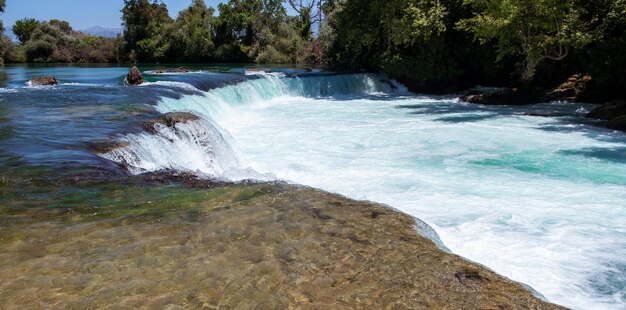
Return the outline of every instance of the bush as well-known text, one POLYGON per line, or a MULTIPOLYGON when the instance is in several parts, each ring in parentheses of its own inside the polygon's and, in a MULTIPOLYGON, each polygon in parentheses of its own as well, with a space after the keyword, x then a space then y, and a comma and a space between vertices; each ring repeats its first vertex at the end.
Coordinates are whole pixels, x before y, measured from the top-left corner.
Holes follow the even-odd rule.
POLYGON ((49 36, 38 40, 32 40, 28 42, 25 46, 25 55, 28 62, 48 62, 50 57, 55 51, 55 46, 53 38, 51 40, 49 36))

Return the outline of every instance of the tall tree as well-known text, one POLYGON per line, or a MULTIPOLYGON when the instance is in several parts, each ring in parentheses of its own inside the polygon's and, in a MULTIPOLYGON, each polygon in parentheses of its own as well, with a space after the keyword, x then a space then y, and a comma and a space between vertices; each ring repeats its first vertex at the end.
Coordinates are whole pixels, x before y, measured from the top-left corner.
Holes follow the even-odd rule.
POLYGON ((458 65, 451 53, 459 48, 457 39, 449 40, 448 33, 452 28, 448 16, 449 10, 457 10, 458 6, 451 5, 447 8, 438 0, 339 0, 333 2, 325 8, 329 11, 320 31, 320 38, 325 51, 327 61, 335 65, 351 68, 358 67, 373 70, 383 70, 395 77, 424 89, 431 88, 424 82, 435 82, 442 85, 450 85, 459 74, 458 65))
MULTIPOLYGON (((5 1, 6 0, 0 0, 0 14, 3 13, 4 13, 6 4, 5 1)), ((4 26, 2 21, 0 19, 0 33, 1 35, 4 31, 4 26)))
POLYGON ((184 57, 189 60, 196 61, 202 60, 211 56, 214 48, 213 38, 214 28, 213 17, 214 9, 205 5, 204 0, 194 0, 190 7, 180 12, 176 22, 177 29, 175 33, 177 40, 181 45, 176 48, 182 49, 184 57))
POLYGON ((121 10, 124 29, 124 34, 126 51, 134 56, 134 60, 143 61, 158 61, 166 59, 167 55, 170 50, 170 43, 173 21, 169 15, 166 5, 160 1, 138 0, 124 0, 124 8, 121 10))
POLYGON ((578 47, 575 53, 580 57, 585 71, 591 74, 594 80, 594 85, 598 86, 597 93, 607 96, 606 100, 623 97, 623 91, 626 87, 626 38, 626 0, 597 0, 593 1, 579 0, 573 0, 573 8, 575 12, 575 18, 568 32, 569 35, 577 38, 577 42, 588 43, 578 47))
POLYGON ((322 0, 288 0, 289 5, 298 13, 299 19, 300 35, 305 39, 310 39, 312 34, 312 26, 316 21, 320 19, 322 12, 322 0))
POLYGON ((20 42, 21 44, 25 44, 31 37, 36 28, 39 26, 40 22, 34 19, 30 18, 23 18, 25 19, 17 20, 12 27, 12 30, 20 42))
MULTIPOLYGON (((3 36, 4 30, 4 26, 2 20, 0 20, 0 64, 4 64, 4 60, 3 56, 4 56, 7 44, 6 45, 7 39, 3 36)), ((5 7, 5 0, 0 0, 0 14, 4 13, 5 7)))
POLYGON ((218 7, 220 13, 216 21, 217 27, 217 40, 221 43, 228 43, 235 42, 245 47, 249 47, 255 43, 259 33, 264 29, 269 29, 274 32, 278 30, 280 24, 284 22, 286 17, 286 13, 285 9, 282 5, 282 0, 230 0, 225 4, 220 4, 218 7))
POLYGON ((562 60, 569 55, 570 47, 575 43, 571 41, 577 37, 567 35, 572 10, 571 1, 565 0, 465 0, 465 3, 475 9, 475 15, 458 23, 459 28, 471 32, 482 44, 493 40, 497 42, 499 57, 502 58, 508 55, 519 53, 524 57, 521 75, 522 81, 530 81, 534 76, 537 65, 544 60, 562 60))

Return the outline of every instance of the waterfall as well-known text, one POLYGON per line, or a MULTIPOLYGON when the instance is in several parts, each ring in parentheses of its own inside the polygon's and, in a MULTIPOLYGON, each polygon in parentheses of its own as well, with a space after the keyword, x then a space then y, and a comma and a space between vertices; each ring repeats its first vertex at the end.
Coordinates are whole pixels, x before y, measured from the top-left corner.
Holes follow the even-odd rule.
MULTIPOLYGON (((188 92, 180 98, 161 97, 156 109, 163 114, 174 112, 189 112, 202 118, 168 125, 160 123, 154 123, 148 132, 124 135, 117 139, 125 145, 100 156, 123 165, 130 172, 134 174, 169 169, 194 172, 203 175, 232 180, 239 180, 248 178, 267 179, 272 176, 257 174, 239 160, 231 135, 214 121, 230 111, 233 106, 260 103, 281 97, 310 97, 371 96, 407 92, 403 86, 378 74, 325 74, 300 77, 287 77, 283 74, 261 73, 243 82, 206 91, 188 92)), ((187 89, 194 86, 178 82, 156 82, 149 84, 174 89, 187 89)))

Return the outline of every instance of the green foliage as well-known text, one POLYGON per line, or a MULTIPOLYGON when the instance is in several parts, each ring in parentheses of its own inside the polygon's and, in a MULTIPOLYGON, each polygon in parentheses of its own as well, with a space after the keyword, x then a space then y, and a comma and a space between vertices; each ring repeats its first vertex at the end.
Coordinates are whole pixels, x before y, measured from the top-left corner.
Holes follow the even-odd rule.
POLYGON ((333 65, 348 68, 358 67, 373 70, 382 70, 397 78, 408 80, 416 84, 440 84, 453 83, 461 75, 457 58, 462 60, 464 51, 455 56, 451 55, 451 50, 464 41, 463 37, 456 36, 453 21, 449 18, 451 10, 456 15, 462 6, 456 1, 447 1, 448 7, 440 0, 336 0, 326 6, 326 22, 320 26, 320 39, 326 61, 333 65))
MULTIPOLYGON (((5 0, 0 0, 0 14, 3 13, 4 13, 6 2, 5 4, 5 0)), ((4 26, 2 21, 0 19, 0 34, 4 32, 4 26)))
MULTIPOLYGON (((2 21, 0 19, 0 64, 3 64, 4 62, 3 56, 6 52, 7 46, 5 38, 3 34, 4 32, 4 26, 2 21)), ((0 0, 0 14, 4 13, 5 5, 5 0, 0 0)))
POLYGON ((175 39, 177 43, 176 49, 181 52, 186 60, 197 61, 207 59, 212 56, 214 48, 213 37, 214 28, 213 17, 214 12, 213 8, 207 8, 203 0, 194 0, 190 7, 180 12, 176 22, 175 39))
POLYGON ((10 62, 66 62, 70 63, 77 62, 89 62, 93 63, 118 62, 121 60, 119 54, 119 48, 122 44, 121 39, 116 39, 96 37, 74 31, 67 21, 53 20, 47 22, 42 22, 25 19, 13 26, 14 29, 19 29, 20 40, 24 40, 20 46, 13 45, 6 54, 10 62), (37 25, 31 30, 30 25, 37 25))
POLYGON ((31 39, 32 34, 39 25, 40 24, 37 20, 30 18, 25 18, 14 22, 16 23, 12 26, 12 30, 22 45, 31 39))
POLYGON ((49 62, 51 57, 55 50, 56 44, 56 40, 51 36, 46 34, 35 40, 29 41, 25 46, 25 51, 26 59, 30 62, 49 62))
POLYGON ((468 0, 464 2, 476 10, 476 14, 470 18, 462 20, 458 23, 459 29, 470 31, 481 43, 496 40, 500 59, 512 53, 519 53, 525 57, 522 75, 522 79, 527 81, 533 78, 537 65, 544 59, 563 60, 569 53, 569 49, 576 44, 575 39, 582 39, 575 36, 567 35, 571 22, 572 8, 570 1, 566 0, 468 0))
POLYGON ((218 44, 229 43, 236 43, 242 45, 242 50, 248 50, 256 41, 260 33, 267 29, 273 32, 277 32, 281 23, 285 23, 286 12, 280 0, 231 0, 227 3, 218 5, 219 13, 220 13, 216 20, 216 27, 217 31, 216 41, 218 44))
POLYGON ((300 50, 303 46, 303 40, 295 28, 287 24, 282 24, 276 32, 272 32, 269 28, 262 29, 257 40, 248 54, 256 63, 297 63, 300 50))
POLYGON ((598 0, 594 1, 574 0, 575 14, 575 22, 572 29, 590 39, 583 45, 577 47, 576 54, 582 66, 582 71, 589 73, 594 78, 598 94, 606 95, 608 99, 623 98, 623 91, 626 87, 626 40, 626 0, 598 0))
POLYGON ((1 45, 0 50, 0 58, 4 58, 4 63, 22 63, 26 61, 25 57, 24 48, 21 46, 15 44, 10 38, 6 36, 2 36, 0 39, 3 42, 0 42, 1 45))
POLYGON ((287 0, 292 9, 298 13, 298 19, 296 23, 296 27, 301 36, 305 40, 310 40, 312 33, 311 28, 314 22, 320 17, 322 13, 319 9, 320 2, 323 0, 287 0))
POLYGON ((55 19, 53 19, 48 22, 52 27, 53 27, 57 28, 62 32, 65 34, 72 34, 73 32, 73 30, 69 23, 69 22, 61 20, 55 19))
POLYGON ((65 45, 69 39, 59 28, 48 23, 41 23, 32 33, 29 40, 24 45, 26 57, 29 62, 48 62, 52 61, 52 57, 56 50, 58 45, 65 45))
POLYGON ((174 21, 169 16, 166 5, 161 2, 145 0, 124 0, 124 6, 122 10, 122 17, 124 29, 125 48, 127 52, 133 54, 136 58, 132 61, 159 61, 166 58, 170 49, 171 39, 174 21))
POLYGON ((447 15, 447 8, 439 1, 434 1, 421 1, 417 3, 409 3, 401 19, 395 19, 392 32, 394 43, 407 45, 414 44, 416 40, 427 40, 433 37, 438 36, 445 32, 446 26, 444 20, 447 15))

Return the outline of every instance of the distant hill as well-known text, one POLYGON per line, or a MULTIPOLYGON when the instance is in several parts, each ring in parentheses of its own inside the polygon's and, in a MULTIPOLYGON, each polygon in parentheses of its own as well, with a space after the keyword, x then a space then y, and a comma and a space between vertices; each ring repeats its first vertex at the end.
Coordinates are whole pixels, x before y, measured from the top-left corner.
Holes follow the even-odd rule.
POLYGON ((120 34, 124 31, 120 28, 106 28, 98 26, 94 26, 80 31, 94 36, 96 36, 114 38, 119 34, 120 34))

